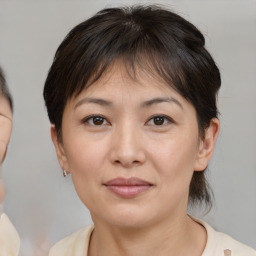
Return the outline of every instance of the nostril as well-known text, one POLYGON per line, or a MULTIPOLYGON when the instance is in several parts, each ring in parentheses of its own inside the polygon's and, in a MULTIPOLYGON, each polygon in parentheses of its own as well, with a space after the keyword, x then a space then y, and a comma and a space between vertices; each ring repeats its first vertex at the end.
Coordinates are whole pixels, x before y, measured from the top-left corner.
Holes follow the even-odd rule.
POLYGON ((122 165, 124 167, 128 168, 134 166, 140 165, 141 163, 140 161, 136 160, 132 161, 124 160, 116 160, 115 159, 114 164, 118 165, 122 165))

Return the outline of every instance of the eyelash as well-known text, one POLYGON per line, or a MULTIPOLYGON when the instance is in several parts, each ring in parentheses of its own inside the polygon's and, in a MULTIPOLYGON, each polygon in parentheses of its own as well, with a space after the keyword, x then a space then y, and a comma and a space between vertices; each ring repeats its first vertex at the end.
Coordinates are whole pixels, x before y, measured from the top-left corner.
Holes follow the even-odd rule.
MULTIPOLYGON (((147 120, 146 125, 152 126, 156 126, 161 127, 159 126, 164 126, 170 123, 174 123, 173 119, 168 116, 164 115, 153 115, 155 116, 150 117, 148 121, 147 120), (157 121, 156 119, 158 118, 162 119, 163 123, 157 124, 156 123, 150 124, 151 121, 155 122, 157 121)), ((103 116, 101 115, 91 115, 82 120, 83 125, 84 124, 88 124, 92 126, 100 126, 107 125, 109 124, 108 120, 103 116), (103 122, 98 124, 93 123, 98 120, 96 118, 101 119, 97 121, 99 121, 103 122)))

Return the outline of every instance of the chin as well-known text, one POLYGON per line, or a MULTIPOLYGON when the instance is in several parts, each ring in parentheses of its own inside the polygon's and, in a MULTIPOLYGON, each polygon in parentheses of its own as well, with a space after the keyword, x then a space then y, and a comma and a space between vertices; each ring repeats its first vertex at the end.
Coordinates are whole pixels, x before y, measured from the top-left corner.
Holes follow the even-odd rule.
POLYGON ((92 219, 96 224, 98 220, 102 220, 99 222, 103 222, 108 224, 114 227, 129 229, 136 228, 145 227, 151 223, 153 222, 153 216, 152 211, 146 210, 148 209, 143 209, 143 207, 133 207, 129 206, 129 207, 120 206, 118 207, 110 207, 112 208, 107 210, 107 209, 100 211, 100 214, 92 214, 92 219), (151 212, 151 214, 150 215, 147 213, 151 212), (104 215, 101 214, 104 213, 104 215))
POLYGON ((108 223, 112 226, 115 227, 122 229, 133 229, 144 228, 148 226, 152 222, 149 220, 145 220, 145 217, 138 218, 129 216, 122 216, 124 217, 114 219, 110 219, 108 223))

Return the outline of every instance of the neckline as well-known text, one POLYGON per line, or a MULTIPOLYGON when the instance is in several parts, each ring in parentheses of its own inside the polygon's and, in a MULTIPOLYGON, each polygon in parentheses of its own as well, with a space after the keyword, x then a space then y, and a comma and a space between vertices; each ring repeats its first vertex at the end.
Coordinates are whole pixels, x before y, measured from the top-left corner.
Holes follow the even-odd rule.
MULTIPOLYGON (((188 216, 197 223, 201 225, 206 231, 206 243, 203 251, 201 255, 202 256, 212 255, 210 254, 214 251, 214 246, 216 239, 216 238, 214 230, 209 224, 202 220, 200 220, 189 215, 188 216)), ((92 235, 95 229, 95 228, 94 224, 91 224, 86 230, 87 235, 86 237, 84 250, 86 253, 86 255, 88 255, 90 242, 92 235)))

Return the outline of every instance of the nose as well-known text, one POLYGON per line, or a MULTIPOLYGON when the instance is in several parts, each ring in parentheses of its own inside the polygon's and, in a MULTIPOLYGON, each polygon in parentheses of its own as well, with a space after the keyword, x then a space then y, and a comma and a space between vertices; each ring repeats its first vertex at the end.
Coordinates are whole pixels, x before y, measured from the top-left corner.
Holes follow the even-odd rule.
POLYGON ((110 154, 111 162, 116 165, 119 165, 125 168, 129 168, 141 165, 145 162, 146 158, 145 149, 144 151, 142 135, 135 126, 124 124, 121 127, 117 128, 113 135, 111 143, 111 152, 110 154))

